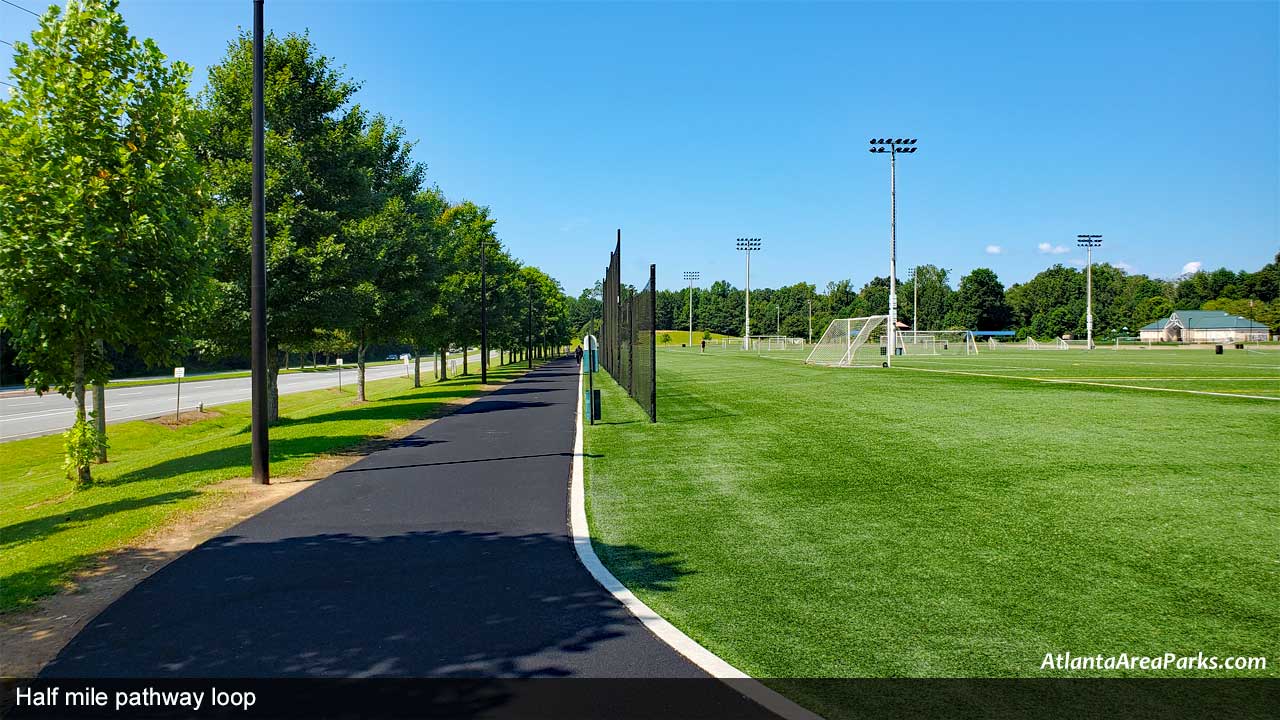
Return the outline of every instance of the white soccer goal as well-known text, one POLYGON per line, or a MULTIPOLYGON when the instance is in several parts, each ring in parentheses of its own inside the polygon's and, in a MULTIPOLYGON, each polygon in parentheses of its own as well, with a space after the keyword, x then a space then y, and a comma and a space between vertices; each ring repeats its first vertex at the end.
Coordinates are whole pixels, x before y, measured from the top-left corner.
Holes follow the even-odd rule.
POLYGON ((1052 342, 1048 341, 1042 342, 1038 341, 1031 337, 1027 337, 1027 348, 1034 350, 1068 350, 1070 346, 1067 341, 1061 338, 1055 338, 1052 342))
POLYGON ((1066 350, 1070 349, 1070 345, 1066 339, 1060 338, 1056 338, 1055 341, 1054 348, 1060 350, 1066 350))
POLYGON ((971 331, 963 330, 924 331, 902 330, 894 336, 901 355, 911 356, 926 355, 978 355, 978 347, 971 331))
POLYGON ((987 339, 987 343, 990 349, 994 350, 998 348, 999 344, 995 337, 990 337, 987 339))
POLYGON ((1041 349, 1042 345, 1036 340, 1032 337, 1027 337, 1027 345, 1028 349, 1036 350, 1041 349))
POLYGON ((806 359, 807 364, 849 367, 861 367, 880 366, 885 360, 880 345, 887 331, 888 315, 878 315, 865 317, 834 319, 806 359))

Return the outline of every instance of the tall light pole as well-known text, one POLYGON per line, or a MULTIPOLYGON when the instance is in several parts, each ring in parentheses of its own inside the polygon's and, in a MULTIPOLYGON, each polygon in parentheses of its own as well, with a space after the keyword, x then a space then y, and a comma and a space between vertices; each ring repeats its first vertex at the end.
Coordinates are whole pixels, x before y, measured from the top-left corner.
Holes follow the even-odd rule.
POLYGON ((263 0, 254 0, 254 49, 252 119, 252 166, 251 311, 251 465, 253 483, 269 484, 268 383, 265 238, 264 57, 263 0))
POLYGON ((780 338, 782 334, 780 331, 780 306, 775 306, 776 314, 776 333, 780 338))
POLYGON ((1098 234, 1078 234, 1077 239, 1078 245, 1086 248, 1087 258, 1087 303, 1086 314, 1087 336, 1087 346, 1090 350, 1094 349, 1093 334, 1092 295, 1091 264, 1091 252, 1094 247, 1100 247, 1103 235, 1098 234))
POLYGON ((750 258, 751 252, 759 250, 763 241, 759 238, 737 238, 735 247, 740 251, 744 251, 746 255, 746 279, 745 302, 745 330, 743 340, 743 350, 749 350, 750 334, 750 310, 749 306, 750 292, 750 258))
POLYGON ((485 238, 481 236, 479 245, 480 255, 481 287, 481 376, 482 384, 487 384, 487 363, 488 357, 487 334, 487 292, 485 246, 485 238))
POLYGON ((700 272, 696 271, 687 271, 683 273, 683 278, 689 282, 689 339, 688 344, 689 348, 693 348, 693 309, 692 305, 693 289, 695 283, 700 277, 700 272))
POLYGON ((808 299, 808 344, 812 345, 812 295, 808 299))
POLYGON ((886 367, 891 366, 893 356, 896 350, 897 295, 896 290, 896 155, 902 153, 914 153, 917 149, 915 145, 917 141, 913 138, 905 139, 878 138, 870 140, 871 146, 868 150, 872 153, 888 153, 891 157, 891 215, 889 312, 887 338, 886 367))

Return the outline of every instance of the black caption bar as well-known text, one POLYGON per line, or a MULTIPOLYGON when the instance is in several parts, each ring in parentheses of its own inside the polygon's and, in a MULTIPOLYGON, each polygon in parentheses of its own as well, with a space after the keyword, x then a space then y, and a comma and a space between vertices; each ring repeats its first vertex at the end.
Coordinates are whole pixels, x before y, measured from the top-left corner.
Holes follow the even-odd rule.
MULTIPOLYGON (((216 679, 132 680, 110 679, 2 679, 0 717, 39 720, 179 718, 258 720, 377 718, 473 718, 549 720, 672 718, 704 719, 777 717, 747 697, 753 681, 634 679, 216 679)), ((1272 717, 1280 702, 1280 679, 766 679, 761 682, 826 718, 1080 718, 1103 717, 1132 718, 1272 717)))

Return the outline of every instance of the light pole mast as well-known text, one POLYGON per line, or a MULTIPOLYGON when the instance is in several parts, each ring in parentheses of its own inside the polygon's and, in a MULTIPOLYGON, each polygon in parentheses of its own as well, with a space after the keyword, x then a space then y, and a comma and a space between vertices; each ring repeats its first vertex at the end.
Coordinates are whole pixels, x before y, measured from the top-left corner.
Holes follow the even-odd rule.
POLYGON ((251 301, 251 463, 253 482, 260 484, 269 484, 269 397, 267 330, 267 282, 265 254, 265 152, 264 133, 265 121, 264 98, 264 37, 263 0, 255 0, 254 5, 252 133, 252 191, 251 301))
POLYGON ((891 213, 889 314, 887 336, 886 367, 890 367, 896 348, 897 299, 896 286, 896 155, 900 153, 915 153, 916 139, 899 139, 880 138, 870 140, 870 153, 887 153, 891 155, 891 213))
POLYGON ((689 348, 693 348, 693 317, 692 296, 694 284, 700 277, 700 272, 696 271, 685 271, 682 276, 689 282, 689 337, 688 344, 689 348))
POLYGON ((746 278, 745 301, 745 330, 743 338, 743 350, 750 350, 750 310, 749 306, 750 292, 750 256, 752 251, 759 250, 762 242, 760 238, 737 238, 736 243, 737 249, 746 253, 746 278))
POLYGON ((1094 350, 1093 333, 1092 294, 1091 263, 1091 252, 1094 247, 1100 247, 1102 235, 1098 234, 1078 234, 1077 239, 1078 245, 1086 248, 1087 258, 1087 298, 1086 315, 1087 337, 1087 349, 1094 350))

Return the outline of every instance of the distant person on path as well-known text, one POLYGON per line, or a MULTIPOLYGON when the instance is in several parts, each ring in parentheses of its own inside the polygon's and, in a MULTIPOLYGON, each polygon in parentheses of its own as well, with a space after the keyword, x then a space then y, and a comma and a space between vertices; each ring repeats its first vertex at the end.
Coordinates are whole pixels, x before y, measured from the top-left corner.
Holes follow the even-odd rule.
POLYGON ((575 348, 575 356, 578 363, 581 365, 584 353, 583 349, 580 345, 575 348))
POLYGON ((705 338, 701 340, 701 353, 705 353, 706 344, 706 340, 705 338))

